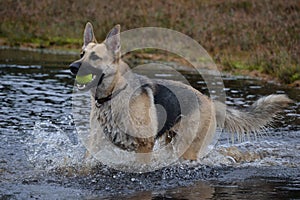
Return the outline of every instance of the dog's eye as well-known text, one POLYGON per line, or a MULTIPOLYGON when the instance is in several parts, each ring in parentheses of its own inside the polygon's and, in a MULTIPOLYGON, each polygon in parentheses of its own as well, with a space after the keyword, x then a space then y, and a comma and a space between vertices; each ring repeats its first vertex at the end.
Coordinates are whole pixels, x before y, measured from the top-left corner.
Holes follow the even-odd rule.
POLYGON ((97 53, 93 52, 92 52, 89 57, 91 60, 102 60, 102 58, 95 54, 97 53))
POLYGON ((83 56, 84 56, 85 52, 86 51, 82 51, 80 54, 81 59, 83 56))

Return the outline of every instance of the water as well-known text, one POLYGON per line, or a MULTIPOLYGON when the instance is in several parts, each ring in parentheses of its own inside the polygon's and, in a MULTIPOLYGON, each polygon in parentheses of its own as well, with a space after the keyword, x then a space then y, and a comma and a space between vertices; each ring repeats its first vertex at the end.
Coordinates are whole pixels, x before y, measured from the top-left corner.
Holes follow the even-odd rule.
MULTIPOLYGON (((300 94, 298 89, 289 88, 244 77, 232 77, 224 76, 224 83, 227 96, 226 103, 241 108, 246 107, 262 96, 273 93, 286 94, 296 102, 288 108, 277 122, 276 127, 268 129, 268 133, 250 141, 238 142, 232 144, 229 136, 223 133, 215 148, 202 160, 198 162, 184 162, 152 172, 137 174, 121 172, 102 165, 93 160, 84 160, 85 150, 77 136, 72 114, 72 95, 74 80, 66 66, 78 57, 70 54, 58 54, 54 52, 36 52, 2 49, 0 53, 0 120, 0 199, 97 199, 101 198, 106 199, 251 199, 300 199, 300 94)), ((194 87, 205 93, 207 89, 205 84, 198 75, 190 71, 180 71, 194 87)), ((154 72, 148 71, 142 72, 154 77, 176 79, 174 75, 163 70, 154 72)), ((173 66, 174 62, 167 65, 173 66)))

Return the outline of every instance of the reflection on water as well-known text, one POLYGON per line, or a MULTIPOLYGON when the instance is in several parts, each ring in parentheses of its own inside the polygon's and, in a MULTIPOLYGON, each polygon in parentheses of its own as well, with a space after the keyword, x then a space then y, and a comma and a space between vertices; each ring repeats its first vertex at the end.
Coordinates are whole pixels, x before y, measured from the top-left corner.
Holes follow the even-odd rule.
POLYGON ((243 199, 247 200, 252 199, 279 199, 292 198, 299 197, 298 193, 299 191, 299 181, 291 183, 284 180, 275 179, 273 180, 268 180, 261 178, 256 178, 258 179, 247 180, 242 183, 226 184, 210 184, 206 182, 195 182, 192 186, 184 187, 178 187, 174 189, 158 191, 156 192, 146 191, 148 192, 140 192, 133 195, 121 196, 116 197, 117 199, 136 200, 145 199, 143 200, 164 199, 173 199, 177 200, 182 199, 196 200, 203 199, 234 199, 239 200, 243 199), (286 190, 287 186, 289 190, 289 194, 286 194, 286 190), (293 185, 297 185, 296 187, 293 185))
MULTIPOLYGON (((0 50, 0 100, 1 104, 0 117, 0 198, 8 199, 23 198, 93 198, 114 196, 124 199, 248 199, 270 199, 299 198, 300 182, 299 176, 300 172, 300 95, 298 90, 243 77, 224 77, 225 90, 227 95, 226 103, 240 108, 245 108, 262 96, 274 93, 280 94, 284 93, 297 102, 284 111, 283 117, 277 121, 277 126, 269 129, 268 133, 250 141, 232 144, 227 134, 223 133, 215 148, 207 157, 200 161, 191 163, 186 162, 165 168, 151 173, 139 174, 133 174, 115 171, 99 164, 91 168, 82 168, 84 153, 84 149, 77 137, 71 110, 72 102, 73 78, 67 69, 68 63, 74 60, 77 56, 60 54, 48 54, 24 51, 0 50), (75 167, 81 165, 80 170, 75 167)), ((180 71, 193 86, 203 92, 207 94, 207 87, 197 74, 190 71, 180 71)), ((140 72, 156 78, 177 79, 176 75, 170 74, 164 70, 140 72)), ((173 62, 167 65, 174 66, 173 62)))

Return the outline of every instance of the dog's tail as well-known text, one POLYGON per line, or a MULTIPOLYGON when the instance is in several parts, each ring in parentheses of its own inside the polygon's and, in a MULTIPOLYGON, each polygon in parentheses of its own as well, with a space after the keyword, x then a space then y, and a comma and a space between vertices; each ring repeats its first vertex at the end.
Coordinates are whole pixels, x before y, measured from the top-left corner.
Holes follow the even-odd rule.
POLYGON ((288 104, 294 102, 285 95, 268 95, 270 96, 263 97, 258 100, 248 108, 244 111, 240 111, 229 107, 225 107, 225 105, 220 102, 215 101, 216 113, 216 117, 219 128, 220 127, 231 133, 237 133, 239 139, 244 138, 245 134, 249 136, 250 132, 255 134, 260 132, 266 128, 267 126, 271 124, 274 118, 280 112, 286 107, 288 106, 288 104), (222 109, 224 112, 226 109, 225 116, 225 122, 224 119, 224 113, 222 113, 222 109))

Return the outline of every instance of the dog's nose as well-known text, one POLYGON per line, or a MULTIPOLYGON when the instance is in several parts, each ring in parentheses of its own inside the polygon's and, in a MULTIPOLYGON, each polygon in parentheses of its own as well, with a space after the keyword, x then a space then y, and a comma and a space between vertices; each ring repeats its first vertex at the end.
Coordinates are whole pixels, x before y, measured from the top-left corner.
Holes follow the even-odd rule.
POLYGON ((81 62, 80 61, 76 61, 72 63, 69 65, 69 68, 72 74, 75 75, 77 74, 81 65, 81 62))

